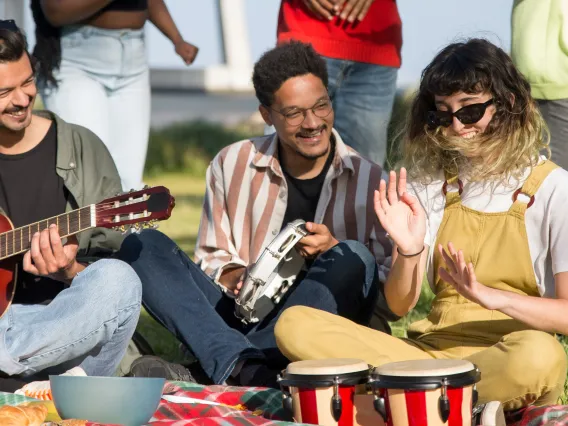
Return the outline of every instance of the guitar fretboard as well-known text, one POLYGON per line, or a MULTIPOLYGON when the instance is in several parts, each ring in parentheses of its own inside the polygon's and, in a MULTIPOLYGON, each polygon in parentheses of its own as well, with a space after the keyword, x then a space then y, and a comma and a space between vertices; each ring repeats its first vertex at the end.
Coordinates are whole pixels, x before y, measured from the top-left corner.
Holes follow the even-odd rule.
POLYGON ((91 206, 87 206, 82 208, 47 219, 28 225, 0 234, 0 260, 22 253, 29 250, 32 236, 36 233, 48 228, 52 223, 58 226, 60 238, 75 234, 93 227, 91 213, 91 206))

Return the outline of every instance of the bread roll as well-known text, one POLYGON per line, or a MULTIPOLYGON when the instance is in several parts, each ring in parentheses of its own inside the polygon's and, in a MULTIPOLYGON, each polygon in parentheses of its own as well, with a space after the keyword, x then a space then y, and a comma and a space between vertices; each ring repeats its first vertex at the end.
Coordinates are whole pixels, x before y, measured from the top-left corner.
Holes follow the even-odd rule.
POLYGON ((29 407, 21 406, 4 406, 0 408, 0 425, 5 426, 41 426, 44 422, 47 416, 48 410, 46 406, 35 406, 29 407))

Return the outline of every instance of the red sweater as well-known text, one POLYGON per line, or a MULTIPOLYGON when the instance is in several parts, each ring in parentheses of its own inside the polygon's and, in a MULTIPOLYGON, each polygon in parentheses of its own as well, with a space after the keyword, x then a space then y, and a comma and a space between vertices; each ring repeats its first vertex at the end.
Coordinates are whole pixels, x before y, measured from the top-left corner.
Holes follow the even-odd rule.
POLYGON ((316 18, 305 6, 302 0, 282 0, 279 14, 277 35, 279 43, 288 41, 292 39, 311 43, 317 52, 323 56, 339 59, 370 63, 384 66, 401 67, 402 26, 395 0, 375 0, 371 6, 365 18, 360 22, 345 26, 339 18, 335 18, 330 21, 316 18))

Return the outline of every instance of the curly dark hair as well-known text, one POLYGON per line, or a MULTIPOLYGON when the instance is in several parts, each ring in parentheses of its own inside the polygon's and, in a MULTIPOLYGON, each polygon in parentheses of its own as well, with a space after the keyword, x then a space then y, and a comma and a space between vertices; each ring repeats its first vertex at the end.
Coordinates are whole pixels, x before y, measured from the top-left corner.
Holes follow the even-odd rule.
POLYGON ((484 39, 471 39, 465 42, 453 43, 442 49, 423 71, 419 88, 411 107, 406 140, 404 145, 406 165, 417 175, 430 175, 441 169, 451 173, 465 171, 466 166, 474 166, 473 175, 480 179, 500 178, 506 175, 511 176, 523 172, 523 167, 536 164, 540 152, 547 149, 543 120, 531 95, 530 85, 514 65, 510 57, 499 47, 484 39), (466 140, 446 137, 439 129, 430 128, 427 121, 427 112, 436 109, 435 96, 448 96, 458 92, 471 93, 491 93, 496 111, 485 132, 475 140, 466 140), (473 151, 480 161, 477 165, 471 158, 473 151))
POLYGON ((18 27, 18 31, 14 31, 7 29, 0 29, 0 63, 15 62, 22 58, 25 53, 30 60, 32 68, 35 73, 36 62, 33 57, 29 54, 27 41, 25 36, 22 31, 18 27))
POLYGON ((46 18, 41 7, 40 0, 31 0, 31 10, 36 26, 35 30, 36 40, 36 44, 34 48, 33 55, 38 61, 38 77, 40 82, 46 86, 57 86, 57 81, 53 74, 54 70, 60 67, 61 59, 61 39, 60 29, 52 26, 46 18))
POLYGON ((286 81, 291 78, 308 74, 312 74, 321 79, 327 90, 328 84, 328 75, 325 61, 321 57, 313 48, 311 44, 304 43, 295 41, 291 41, 280 45, 264 53, 255 65, 252 79, 255 90, 256 96, 261 104, 267 106, 271 106, 274 101, 274 94, 282 85, 286 81))

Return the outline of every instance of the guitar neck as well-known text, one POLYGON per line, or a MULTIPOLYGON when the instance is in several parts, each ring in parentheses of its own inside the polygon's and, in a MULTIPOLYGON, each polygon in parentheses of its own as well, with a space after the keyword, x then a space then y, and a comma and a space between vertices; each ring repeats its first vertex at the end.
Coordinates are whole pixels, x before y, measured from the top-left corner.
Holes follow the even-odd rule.
POLYGON ((48 228, 53 224, 58 225, 59 234, 61 238, 76 234, 96 226, 95 205, 90 205, 85 207, 47 219, 9 231, 0 234, 0 261, 15 255, 23 253, 30 249, 31 238, 34 234, 48 228))

